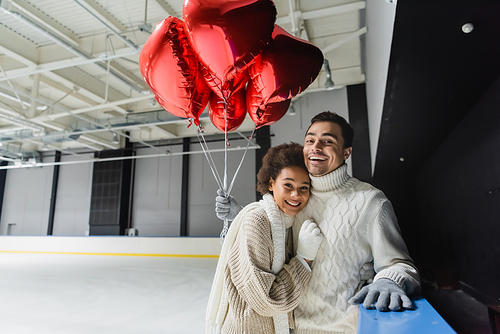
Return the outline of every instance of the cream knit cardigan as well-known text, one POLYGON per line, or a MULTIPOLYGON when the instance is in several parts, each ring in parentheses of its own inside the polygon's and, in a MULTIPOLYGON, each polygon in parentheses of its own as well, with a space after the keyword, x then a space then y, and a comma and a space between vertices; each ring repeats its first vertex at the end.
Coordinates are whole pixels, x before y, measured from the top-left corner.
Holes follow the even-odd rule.
MULTIPOLYGON (((261 201, 249 204, 240 212, 232 223, 225 238, 213 282, 208 304, 206 315, 206 334, 220 334, 229 306, 227 286, 224 285, 224 276, 231 249, 235 242, 245 216, 250 212, 260 208, 264 209, 271 223, 272 238, 274 251, 272 263, 272 273, 277 274, 282 270, 285 259, 286 228, 291 226, 292 221, 289 219, 291 225, 285 226, 283 220, 283 214, 276 204, 271 194, 266 194, 261 201)), ((273 317, 274 323, 275 333, 280 334, 289 334, 288 314, 284 313, 273 317)))

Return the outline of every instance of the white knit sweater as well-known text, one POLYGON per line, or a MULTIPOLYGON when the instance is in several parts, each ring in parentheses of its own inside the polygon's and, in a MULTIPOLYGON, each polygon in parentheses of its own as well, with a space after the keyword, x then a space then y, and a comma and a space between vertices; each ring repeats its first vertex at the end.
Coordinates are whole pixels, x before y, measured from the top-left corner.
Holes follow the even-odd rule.
POLYGON ((389 278, 403 288, 408 295, 420 291, 419 275, 403 241, 391 203, 381 191, 368 184, 351 177, 347 173, 347 166, 345 164, 325 176, 317 177, 311 176, 312 192, 308 205, 296 217, 293 229, 295 239, 303 221, 310 217, 317 223, 325 237, 320 247, 312 268, 312 277, 295 311, 296 334, 356 333, 358 306, 349 305, 348 301, 360 288, 360 268, 364 263, 374 261, 374 268, 376 272, 375 281, 381 278, 389 278))

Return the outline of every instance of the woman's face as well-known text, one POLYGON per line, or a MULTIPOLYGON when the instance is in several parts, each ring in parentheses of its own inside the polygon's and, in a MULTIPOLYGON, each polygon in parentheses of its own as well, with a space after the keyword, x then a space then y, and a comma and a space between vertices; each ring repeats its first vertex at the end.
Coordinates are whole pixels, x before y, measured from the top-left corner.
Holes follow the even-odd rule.
POLYGON ((293 166, 282 169, 280 173, 275 180, 271 179, 269 185, 269 190, 273 192, 274 199, 280 209, 288 215, 294 216, 304 208, 310 196, 310 181, 308 172, 304 169, 300 167, 293 166))

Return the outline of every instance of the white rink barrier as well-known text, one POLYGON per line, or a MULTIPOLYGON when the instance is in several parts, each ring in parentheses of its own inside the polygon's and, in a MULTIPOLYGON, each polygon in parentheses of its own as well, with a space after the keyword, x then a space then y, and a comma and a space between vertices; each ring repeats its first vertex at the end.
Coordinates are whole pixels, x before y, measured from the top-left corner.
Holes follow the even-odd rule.
POLYGON ((117 236, 87 236, 83 237, 45 236, 0 236, 0 253, 30 253, 63 254, 100 255, 125 256, 148 256, 171 257, 210 257, 217 258, 221 250, 220 237, 139 237, 117 236))

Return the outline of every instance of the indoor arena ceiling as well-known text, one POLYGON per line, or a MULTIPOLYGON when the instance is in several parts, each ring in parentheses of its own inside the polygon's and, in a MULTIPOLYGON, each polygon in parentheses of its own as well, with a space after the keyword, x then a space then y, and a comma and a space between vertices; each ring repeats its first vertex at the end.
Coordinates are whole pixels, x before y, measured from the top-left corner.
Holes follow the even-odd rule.
MULTIPOLYGON (((168 16, 182 17, 183 0, 29 0, 0 0, 0 136, 2 160, 11 161, 36 157, 37 152, 57 150, 68 153, 80 149, 99 151, 123 147, 126 138, 150 146, 153 141, 191 136, 197 136, 195 127, 187 127, 188 122, 165 112, 157 103, 141 76, 138 64, 139 52, 156 25, 168 16)), ((365 1, 339 0, 274 0, 278 13, 276 22, 290 33, 309 41, 321 49, 329 63, 332 78, 336 88, 365 82, 362 60, 362 37, 366 31, 364 20, 365 1)), ((325 66, 306 92, 323 91, 326 78, 325 66)), ((204 113, 200 119, 207 135, 216 131, 204 113)), ((251 131, 254 126, 249 117, 238 130, 251 131)))

